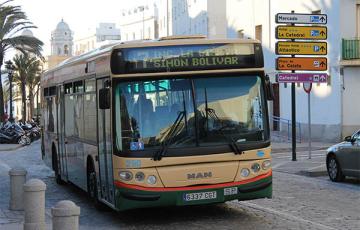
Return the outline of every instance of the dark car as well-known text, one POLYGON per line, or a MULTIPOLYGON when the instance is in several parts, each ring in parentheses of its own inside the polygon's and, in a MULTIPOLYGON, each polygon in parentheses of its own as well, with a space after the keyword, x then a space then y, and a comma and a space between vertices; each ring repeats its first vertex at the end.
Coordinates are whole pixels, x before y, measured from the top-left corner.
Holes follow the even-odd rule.
POLYGON ((327 149, 327 156, 326 161, 328 174, 331 180, 337 182, 341 181, 346 177, 344 176, 355 177, 360 178, 360 130, 356 132, 351 136, 347 136, 342 143, 337 144, 327 149))

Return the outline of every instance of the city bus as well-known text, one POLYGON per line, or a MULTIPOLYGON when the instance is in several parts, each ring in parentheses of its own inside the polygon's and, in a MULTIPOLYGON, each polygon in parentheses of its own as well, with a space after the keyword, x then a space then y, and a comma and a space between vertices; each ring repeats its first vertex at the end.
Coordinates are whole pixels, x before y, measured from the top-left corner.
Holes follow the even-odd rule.
POLYGON ((54 170, 56 182, 72 184, 86 191, 96 206, 108 206, 118 211, 140 208, 167 206, 178 206, 220 203, 232 200, 245 200, 272 197, 271 151, 267 102, 272 98, 270 82, 264 71, 262 47, 259 41, 234 39, 214 40, 194 36, 190 37, 169 37, 153 41, 135 41, 108 45, 77 57, 72 57, 44 74, 41 81, 43 99, 42 104, 43 116, 42 157, 45 163, 54 170))

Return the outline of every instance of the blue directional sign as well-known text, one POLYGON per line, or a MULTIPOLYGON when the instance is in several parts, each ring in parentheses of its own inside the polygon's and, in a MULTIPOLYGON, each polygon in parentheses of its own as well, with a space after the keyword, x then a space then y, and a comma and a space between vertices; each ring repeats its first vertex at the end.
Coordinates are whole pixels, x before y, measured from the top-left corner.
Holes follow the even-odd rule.
POLYGON ((325 14, 305 14, 287 13, 278 13, 276 16, 276 23, 296 24, 327 24, 327 15, 325 14))

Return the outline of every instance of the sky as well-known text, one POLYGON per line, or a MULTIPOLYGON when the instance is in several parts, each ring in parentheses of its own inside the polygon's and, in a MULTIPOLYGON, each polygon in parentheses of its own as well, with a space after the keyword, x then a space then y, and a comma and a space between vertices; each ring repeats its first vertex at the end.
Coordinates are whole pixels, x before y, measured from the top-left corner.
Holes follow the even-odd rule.
POLYGON ((90 0, 15 0, 9 4, 16 5, 20 5, 23 11, 27 14, 28 18, 34 25, 38 27, 37 29, 31 29, 34 35, 45 43, 43 54, 46 56, 50 54, 50 44, 51 32, 55 29, 57 25, 63 18, 73 32, 75 37, 85 33, 90 30, 96 31, 94 30, 100 22, 110 22, 119 24, 121 10, 125 9, 151 1, 147 0, 102 0, 98 1, 90 0))

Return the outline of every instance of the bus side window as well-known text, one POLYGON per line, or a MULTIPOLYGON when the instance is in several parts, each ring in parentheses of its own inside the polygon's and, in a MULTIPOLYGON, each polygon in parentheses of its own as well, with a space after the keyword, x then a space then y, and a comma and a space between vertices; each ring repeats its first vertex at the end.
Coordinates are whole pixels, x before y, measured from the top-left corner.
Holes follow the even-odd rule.
POLYGON ((99 108, 102 109, 110 109, 110 89, 108 88, 103 88, 99 90, 99 108))

